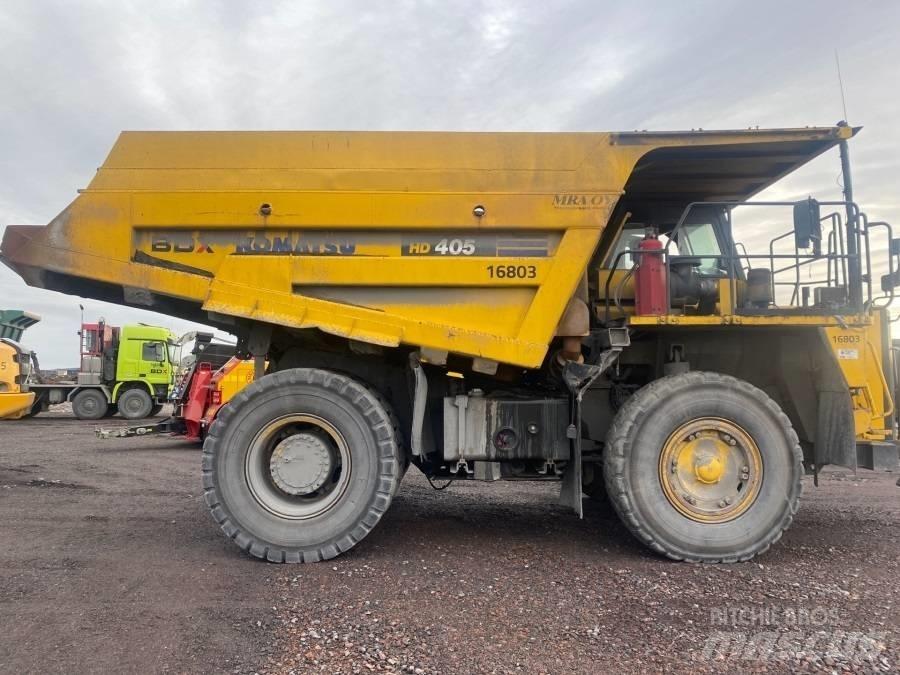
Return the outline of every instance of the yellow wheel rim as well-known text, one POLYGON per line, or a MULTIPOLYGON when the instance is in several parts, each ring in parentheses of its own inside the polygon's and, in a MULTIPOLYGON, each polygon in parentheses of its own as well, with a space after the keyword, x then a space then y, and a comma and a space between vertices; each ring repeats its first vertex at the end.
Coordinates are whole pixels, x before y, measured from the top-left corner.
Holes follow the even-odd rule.
POLYGON ((667 499, 678 511, 691 520, 704 523, 723 523, 738 517, 750 507, 758 496, 762 481, 763 471, 761 454, 755 441, 737 424, 723 419, 710 417, 696 419, 681 426, 669 436, 660 454, 659 473, 660 482, 667 499))

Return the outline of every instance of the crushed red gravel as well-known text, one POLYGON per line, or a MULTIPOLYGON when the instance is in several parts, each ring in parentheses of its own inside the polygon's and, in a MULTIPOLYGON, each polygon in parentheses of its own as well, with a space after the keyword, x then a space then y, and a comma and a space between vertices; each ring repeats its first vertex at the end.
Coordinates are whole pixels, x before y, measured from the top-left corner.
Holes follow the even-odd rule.
POLYGON ((457 483, 438 493, 412 468, 381 525, 349 555, 318 565, 278 566, 251 560, 223 538, 202 504, 198 449, 174 438, 95 439, 92 424, 53 413, 0 426, 0 672, 69 672, 400 673, 801 672, 896 672, 900 664, 900 495, 896 474, 825 472, 818 489, 807 483, 796 523, 769 552, 748 564, 704 566, 673 563, 647 553, 602 506, 587 501, 584 521, 556 505, 557 485, 534 483, 457 483))

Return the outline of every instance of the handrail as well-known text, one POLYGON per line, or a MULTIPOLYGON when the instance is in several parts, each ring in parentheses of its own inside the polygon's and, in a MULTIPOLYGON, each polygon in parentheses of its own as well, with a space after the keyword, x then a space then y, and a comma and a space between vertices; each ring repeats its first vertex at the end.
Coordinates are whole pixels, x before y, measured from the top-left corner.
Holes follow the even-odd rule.
POLYGON ((889 410, 885 412, 881 415, 882 419, 888 417, 894 414, 895 409, 895 405, 892 393, 884 375, 883 368, 880 362, 877 352, 872 344, 870 340, 866 339, 866 344, 876 362, 878 374, 883 388, 883 392, 886 396, 889 403, 889 410))
MULTIPOLYGON (((867 230, 870 228, 883 227, 887 230, 888 240, 888 253, 889 275, 892 280, 895 273, 894 262, 894 258, 890 250, 893 237, 891 225, 885 221, 878 221, 870 223, 867 220, 866 224, 867 230)), ((888 292, 888 303, 879 307, 889 307, 892 303, 895 297, 895 290, 892 284, 888 292)), ((869 302, 874 306, 874 302, 882 296, 874 298, 870 298, 869 302)))

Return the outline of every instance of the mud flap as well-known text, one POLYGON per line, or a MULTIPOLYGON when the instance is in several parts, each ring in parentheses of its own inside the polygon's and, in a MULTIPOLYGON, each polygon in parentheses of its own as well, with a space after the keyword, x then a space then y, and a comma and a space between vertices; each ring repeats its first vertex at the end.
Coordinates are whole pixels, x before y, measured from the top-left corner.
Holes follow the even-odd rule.
POLYGON ((579 425, 570 424, 567 430, 571 451, 571 459, 562 477, 559 500, 560 505, 572 508, 579 518, 583 518, 582 477, 582 453, 580 428, 580 401, 576 404, 579 410, 575 416, 578 421, 579 425))
POLYGON ((847 391, 821 391, 818 395, 818 406, 816 432, 813 454, 815 475, 817 479, 819 469, 823 466, 830 464, 846 467, 855 471, 857 467, 855 425, 851 401, 847 391))
POLYGON ((562 478, 559 501, 560 505, 571 507, 579 517, 583 519, 583 500, 582 437, 582 401, 584 393, 596 379, 608 369, 617 359, 622 348, 628 344, 628 335, 626 331, 624 337, 617 343, 611 341, 613 346, 601 353, 597 364, 580 364, 569 360, 565 365, 563 371, 563 380, 570 393, 570 422, 567 431, 571 452, 571 459, 562 478))

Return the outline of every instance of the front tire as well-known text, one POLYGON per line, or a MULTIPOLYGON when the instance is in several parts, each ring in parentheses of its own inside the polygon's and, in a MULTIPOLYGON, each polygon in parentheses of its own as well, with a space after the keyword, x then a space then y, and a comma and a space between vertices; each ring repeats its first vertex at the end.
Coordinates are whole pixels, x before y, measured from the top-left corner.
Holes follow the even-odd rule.
POLYGON ((400 478, 400 444, 391 414, 378 395, 351 377, 319 369, 297 368, 270 374, 249 385, 223 407, 209 431, 203 450, 203 483, 206 501, 216 522, 239 547, 256 557, 274 562, 313 562, 333 558, 355 546, 374 528, 389 505, 400 478))
POLYGON ((764 392, 744 381, 716 373, 692 372, 659 379, 636 392, 619 411, 609 432, 604 457, 604 473, 608 495, 621 520, 637 539, 653 550, 674 559, 695 562, 743 562, 768 549, 788 528, 797 510, 801 491, 802 457, 798 439, 786 415, 764 392))

